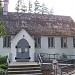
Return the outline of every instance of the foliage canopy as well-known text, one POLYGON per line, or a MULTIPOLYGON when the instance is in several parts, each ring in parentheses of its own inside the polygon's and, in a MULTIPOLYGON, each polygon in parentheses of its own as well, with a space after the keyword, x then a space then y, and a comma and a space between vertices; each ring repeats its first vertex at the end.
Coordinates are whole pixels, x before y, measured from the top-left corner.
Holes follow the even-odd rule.
POLYGON ((16 8, 15 8, 17 12, 32 13, 36 13, 43 14, 53 14, 54 12, 53 13, 53 8, 49 10, 44 3, 41 5, 38 0, 35 0, 34 4, 31 4, 33 3, 29 0, 28 6, 27 7, 23 0, 18 0, 16 6, 16 8))
POLYGON ((0 21, 0 37, 4 35, 5 34, 5 30, 4 23, 3 21, 0 21))
MULTIPOLYGON (((4 35, 5 31, 4 22, 2 21, 0 21, 0 37, 4 35)), ((2 11, 3 9, 2 5, 2 1, 0 0, 0 15, 2 15, 2 11)))

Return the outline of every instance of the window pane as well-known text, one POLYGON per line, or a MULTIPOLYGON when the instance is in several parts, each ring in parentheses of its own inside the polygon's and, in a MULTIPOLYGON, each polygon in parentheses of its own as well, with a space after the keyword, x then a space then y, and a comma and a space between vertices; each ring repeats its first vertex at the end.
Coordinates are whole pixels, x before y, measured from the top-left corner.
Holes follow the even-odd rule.
POLYGON ((10 37, 8 37, 8 48, 10 44, 10 37))
POLYGON ((53 47, 53 36, 51 39, 51 47, 53 47))
POLYGON ((48 38, 48 47, 50 47, 50 38, 48 38))
POLYGON ((6 37, 4 37, 3 40, 3 47, 6 47, 6 37))
POLYGON ((37 39, 37 43, 38 47, 41 47, 41 38, 39 36, 37 39))
POLYGON ((35 47, 38 47, 36 48, 41 47, 41 37, 35 37, 35 47))
POLYGON ((66 37, 62 37, 61 40, 61 49, 63 46, 63 48, 67 47, 67 38, 66 37))
POLYGON ((73 39, 73 47, 75 47, 75 36, 73 39))
POLYGON ((40 38, 38 38, 38 44, 40 44, 40 38))
POLYGON ((6 36, 8 37, 4 37, 3 40, 3 47, 10 47, 10 44, 11 36, 6 36))
POLYGON ((6 47, 8 47, 8 37, 6 37, 6 47))
POLYGON ((17 48, 18 52, 21 53, 21 48, 17 48))
POLYGON ((67 47, 67 40, 68 39, 64 38, 64 47, 67 47))
POLYGON ((54 47, 54 37, 49 37, 48 40, 48 47, 54 47))
POLYGON ((35 47, 37 47, 37 39, 35 37, 35 47))
POLYGON ((28 48, 25 48, 25 52, 28 52, 28 48))
POLYGON ((63 38, 61 38, 61 49, 63 46, 63 38))
POLYGON ((9 36, 8 39, 8 47, 12 46, 11 45, 10 40, 11 42, 11 36, 9 36))

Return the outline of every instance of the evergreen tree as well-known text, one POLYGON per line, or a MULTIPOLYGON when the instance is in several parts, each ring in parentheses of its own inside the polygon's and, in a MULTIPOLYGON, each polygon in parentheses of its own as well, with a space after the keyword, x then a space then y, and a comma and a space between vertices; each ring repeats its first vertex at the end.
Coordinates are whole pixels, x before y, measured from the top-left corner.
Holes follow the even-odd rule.
POLYGON ((15 8, 17 12, 26 12, 27 10, 27 8, 23 0, 18 0, 17 5, 16 3, 16 8, 15 8))
POLYGON ((22 2, 21 9, 20 8, 21 12, 24 12, 24 14, 27 10, 27 8, 24 2, 22 2))
POLYGON ((22 3, 22 0, 18 0, 16 6, 15 10, 18 12, 20 12, 21 7, 22 3))
POLYGON ((0 0, 0 15, 2 15, 3 8, 2 5, 2 0, 0 0))
POLYGON ((30 0, 29 1, 28 7, 29 5, 28 10, 28 12, 31 13, 32 11, 32 4, 30 0))
POLYGON ((35 13, 39 13, 40 11, 40 7, 41 9, 40 3, 36 0, 34 3, 34 11, 35 13))
POLYGON ((15 8, 17 12, 25 12, 32 13, 32 12, 36 13, 47 14, 53 14, 53 8, 50 10, 48 9, 44 3, 41 5, 40 4, 38 1, 39 0, 35 0, 34 5, 34 11, 33 10, 31 1, 29 0, 28 6, 26 6, 23 0, 18 0, 17 5, 16 3, 16 8, 15 8), (28 7, 28 8, 27 9, 27 7, 28 7))
POLYGON ((41 7, 41 8, 40 12, 43 13, 41 14, 48 13, 48 9, 44 3, 43 3, 41 7))
POLYGON ((0 21, 0 37, 4 35, 5 34, 5 30, 4 23, 3 21, 0 21))
MULTIPOLYGON (((4 22, 2 21, 0 21, 0 38, 3 34, 4 36, 5 31, 4 22)), ((2 5, 2 1, 0 0, 0 15, 2 13, 2 9, 3 9, 2 5)))
POLYGON ((49 14, 53 14, 54 13, 53 9, 54 8, 50 9, 49 14))

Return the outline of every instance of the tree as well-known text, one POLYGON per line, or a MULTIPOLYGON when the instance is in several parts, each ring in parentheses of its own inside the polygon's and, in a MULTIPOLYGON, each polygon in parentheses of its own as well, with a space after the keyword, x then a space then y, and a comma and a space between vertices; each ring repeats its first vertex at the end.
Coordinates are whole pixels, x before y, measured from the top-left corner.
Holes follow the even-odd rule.
POLYGON ((39 13, 40 11, 40 7, 41 7, 40 3, 36 0, 34 3, 34 11, 35 13, 39 13))
POLYGON ((20 8, 21 12, 26 12, 27 10, 27 8, 24 2, 23 2, 21 6, 21 10, 20 8))
POLYGON ((18 0, 16 6, 15 10, 18 12, 20 12, 20 9, 22 4, 22 0, 18 0))
POLYGON ((2 14, 3 9, 2 4, 2 0, 0 0, 0 14, 2 14))
POLYGON ((32 13, 32 12, 36 13, 47 14, 53 14, 53 8, 50 10, 48 9, 44 3, 41 5, 40 4, 38 1, 39 0, 35 0, 34 5, 34 11, 33 10, 31 1, 29 0, 28 6, 27 7, 23 0, 18 0, 17 5, 16 3, 16 8, 15 8, 17 12, 22 12, 26 13, 24 12, 32 13))
MULTIPOLYGON (((2 21, 0 21, 0 38, 3 34, 4 36, 5 31, 4 22, 2 21)), ((2 5, 1 0, 0 1, 0 13, 2 13, 2 9, 3 9, 2 5)))
POLYGON ((16 6, 15 10, 18 12, 26 12, 27 10, 27 8, 24 2, 22 1, 24 0, 18 0, 16 6))
POLYGON ((32 4, 30 0, 29 1, 28 7, 29 5, 28 10, 28 12, 31 13, 32 11, 32 4))
POLYGON ((41 14, 48 13, 48 9, 44 3, 43 3, 41 7, 41 8, 40 12, 43 13, 41 14))
POLYGON ((3 21, 0 21, 0 37, 4 35, 5 34, 5 30, 4 23, 3 21))
POLYGON ((51 9, 50 10, 48 14, 53 14, 54 12, 53 8, 51 9))

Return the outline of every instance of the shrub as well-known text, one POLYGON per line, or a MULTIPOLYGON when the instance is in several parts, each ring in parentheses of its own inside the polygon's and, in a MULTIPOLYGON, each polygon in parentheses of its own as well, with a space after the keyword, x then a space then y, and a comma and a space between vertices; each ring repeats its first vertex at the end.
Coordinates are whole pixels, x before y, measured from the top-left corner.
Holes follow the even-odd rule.
POLYGON ((7 56, 0 56, 0 64, 8 63, 7 62, 7 56))
POLYGON ((4 69, 0 69, 0 75, 5 75, 5 70, 4 69))
POLYGON ((1 63, 0 68, 6 70, 7 68, 7 64, 2 64, 1 63))

